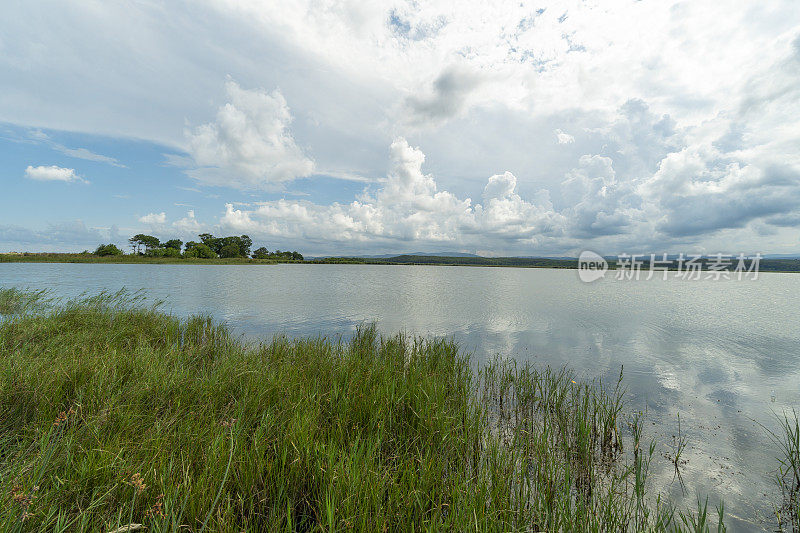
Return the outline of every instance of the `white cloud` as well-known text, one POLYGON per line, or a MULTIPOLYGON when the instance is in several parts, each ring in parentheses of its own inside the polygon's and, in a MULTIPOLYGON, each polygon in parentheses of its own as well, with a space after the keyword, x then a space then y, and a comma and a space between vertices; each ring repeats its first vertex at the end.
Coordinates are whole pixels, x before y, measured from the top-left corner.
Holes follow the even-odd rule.
MULTIPOLYGON (((531 255, 574 252, 590 244, 606 251, 672 249, 677 244, 697 243, 697 236, 736 227, 766 235, 763 223, 748 226, 749 222, 767 219, 781 213, 792 213, 800 201, 800 182, 783 175, 771 175, 753 167, 734 162, 713 164, 721 154, 690 149, 669 153, 660 163, 657 172, 643 179, 635 176, 620 177, 610 156, 582 155, 576 167, 566 173, 558 189, 561 207, 554 207, 549 191, 543 188, 527 200, 517 192, 518 178, 509 171, 491 176, 486 183, 480 204, 439 188, 433 176, 422 171, 426 155, 400 137, 390 147, 391 169, 382 188, 372 192, 368 189, 352 203, 324 205, 285 199, 237 208, 229 202, 219 224, 223 229, 248 233, 262 239, 292 242, 305 241, 335 249, 339 253, 364 246, 386 250, 407 250, 412 242, 416 248, 485 250, 493 248, 504 253, 531 255)), ((729 246, 743 247, 735 239, 726 241, 729 246)), ((785 238, 786 232, 773 232, 777 237, 785 238)))
POLYGON ((366 191, 356 200, 348 204, 319 205, 306 201, 281 200, 263 203, 252 209, 237 209, 229 202, 220 223, 223 228, 238 232, 248 232, 260 238, 296 239, 301 238, 329 243, 342 243, 351 247, 360 243, 376 243, 396 249, 412 242, 425 245, 458 245, 475 247, 489 237, 501 238, 510 246, 520 245, 538 247, 557 235, 564 223, 563 218, 553 210, 546 193, 539 194, 534 202, 525 201, 516 192, 516 178, 510 172, 490 177, 485 189, 483 204, 473 205, 470 198, 460 199, 451 192, 439 190, 433 176, 422 171, 425 155, 417 148, 410 146, 404 138, 397 138, 390 147, 391 169, 383 187, 373 194, 366 191))
POLYGON ((82 182, 86 181, 76 174, 75 170, 71 168, 65 168, 53 165, 51 166, 28 166, 25 171, 25 176, 29 179, 40 181, 82 182))
POLYGON ((166 223, 167 219, 165 211, 160 213, 149 213, 143 216, 139 217, 138 221, 145 224, 154 225, 162 225, 166 223))
POLYGON ((91 161, 102 162, 121 168, 127 168, 121 164, 114 158, 95 153, 86 148, 69 148, 61 144, 55 142, 44 132, 38 129, 33 129, 26 132, 29 139, 43 143, 68 156, 91 161))
POLYGON ((120 164, 115 158, 110 157, 95 153, 85 148, 78 148, 74 149, 58 144, 54 144, 54 148, 62 153, 71 157, 92 161, 103 162, 121 168, 125 168, 125 165, 120 164))
POLYGON ((560 129, 556 129, 555 132, 558 144, 571 144, 575 142, 575 137, 563 131, 560 129))
POLYGON ((312 174, 313 163, 296 144, 288 129, 292 119, 287 103, 280 91, 244 90, 235 81, 228 81, 225 86, 229 102, 218 109, 215 122, 204 124, 186 133, 195 168, 187 170, 187 174, 205 184, 226 186, 243 189, 262 189, 312 174))
POLYGON ((176 221, 172 225, 173 227, 184 235, 195 235, 201 232, 203 227, 196 218, 194 210, 188 210, 187 215, 184 217, 176 221))
MULTIPOLYGON (((768 246, 797 240, 800 170, 800 45, 797 24, 800 2, 781 0, 766 5, 745 2, 735 10, 722 3, 667 0, 661 2, 557 0, 542 8, 528 3, 411 1, 272 2, 207 0, 189 3, 61 6, 19 2, 0 22, 4 45, 0 68, 5 84, 0 103, 0 122, 159 141, 181 152, 170 158, 199 182, 253 191, 281 189, 293 179, 315 173, 374 182, 354 200, 313 181, 304 189, 315 202, 278 200, 253 207, 229 205, 220 223, 309 240, 311 246, 325 246, 329 229, 332 242, 405 247, 409 241, 512 251, 565 250, 586 241, 609 247, 690 244, 768 246), (221 81, 229 73, 249 90, 229 81, 226 100, 220 100, 221 81), (401 138, 425 147, 429 167, 423 172, 424 155, 401 138), (392 143, 392 169, 386 173, 385 147, 392 143), (754 234, 755 228, 766 236, 779 227, 774 242, 754 234), (209 109, 219 101, 226 102, 210 120, 209 109)), ((65 148, 74 156, 114 163, 86 149, 65 148)), ((186 225, 202 224, 187 214, 186 225)))

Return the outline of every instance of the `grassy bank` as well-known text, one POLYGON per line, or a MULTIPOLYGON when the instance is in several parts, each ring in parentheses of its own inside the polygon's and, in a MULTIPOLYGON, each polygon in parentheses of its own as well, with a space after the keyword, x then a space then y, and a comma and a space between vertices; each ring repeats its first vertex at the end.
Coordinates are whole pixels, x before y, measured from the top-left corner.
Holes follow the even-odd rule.
POLYGON ((105 264, 185 264, 192 265, 196 264, 225 265, 266 265, 282 263, 297 263, 303 261, 294 261, 288 260, 280 261, 265 259, 239 258, 215 258, 211 259, 175 257, 153 257, 129 254, 113 256, 100 256, 89 253, 89 254, 78 253, 74 254, 66 253, 28 253, 24 254, 0 254, 0 263, 82 263, 105 264))
MULTIPOLYGON (((285 260, 240 258, 219 258, 207 259, 188 257, 154 257, 130 254, 122 255, 99 256, 89 253, 70 254, 66 253, 25 253, 23 254, 0 254, 0 263, 86 263, 109 264, 175 264, 192 265, 196 264, 223 265, 266 265, 282 263, 370 265, 416 265, 447 266, 500 267, 577 269, 577 259, 530 258, 520 257, 463 257, 403 255, 385 258, 338 257, 301 260, 285 260)), ((800 259, 761 259, 758 271, 765 272, 800 272, 800 259)), ((709 258, 703 258, 701 262, 704 279, 708 272, 709 258)), ((686 270, 674 261, 667 267, 671 270, 686 270)), ((641 269, 642 277, 647 277, 649 264, 645 262, 641 269)), ((608 266, 612 271, 618 267, 615 260, 608 260, 608 266)), ((737 265, 735 260, 726 270, 732 270, 737 265)))
MULTIPOLYGON (((120 295, 104 295, 65 304, 46 302, 43 294, 0 289, 0 511, 0 531, 108 531, 130 524, 143 524, 150 531, 468 531, 609 531, 672 530, 705 531, 718 519, 716 510, 677 511, 650 493, 647 478, 654 447, 641 439, 642 420, 625 414, 621 386, 580 382, 568 371, 495 361, 474 374, 468 357, 453 342, 396 336, 382 339, 371 326, 363 328, 350 340, 277 338, 267 344, 248 346, 234 339, 226 328, 200 316, 182 321, 120 295)), ((786 490, 797 492, 789 473, 786 490)))

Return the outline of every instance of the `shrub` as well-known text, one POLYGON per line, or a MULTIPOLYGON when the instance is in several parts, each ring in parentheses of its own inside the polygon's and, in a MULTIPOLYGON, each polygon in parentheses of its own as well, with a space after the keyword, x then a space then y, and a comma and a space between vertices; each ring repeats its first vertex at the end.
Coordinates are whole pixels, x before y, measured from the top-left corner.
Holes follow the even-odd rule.
POLYGON ((267 248, 262 246, 254 251, 252 255, 253 259, 268 259, 270 254, 270 253, 267 249, 267 248))
POLYGON ((208 259, 217 257, 210 247, 204 244, 200 243, 187 243, 185 252, 184 253, 184 257, 195 258, 203 258, 208 259))
POLYGON ((95 255, 102 256, 116 256, 123 255, 123 252, 116 245, 112 244, 102 244, 97 247, 94 253, 95 255))
POLYGON ((234 244, 227 244, 220 249, 219 256, 223 258, 232 258, 241 256, 240 247, 234 244))

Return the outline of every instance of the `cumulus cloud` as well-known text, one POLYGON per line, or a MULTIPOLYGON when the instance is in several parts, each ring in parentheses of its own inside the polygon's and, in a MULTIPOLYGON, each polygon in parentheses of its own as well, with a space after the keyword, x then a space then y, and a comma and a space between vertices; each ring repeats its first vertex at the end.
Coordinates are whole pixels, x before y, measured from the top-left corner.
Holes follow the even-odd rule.
POLYGON ((726 228, 741 228, 756 219, 794 211, 800 200, 800 174, 782 174, 774 169, 763 169, 747 163, 730 159, 709 146, 693 146, 670 154, 661 161, 658 171, 641 183, 639 190, 643 197, 661 210, 657 228, 669 236, 701 235, 726 228))
MULTIPOLYGON (((402 243, 476 250, 494 247, 509 253, 532 255, 539 253, 567 253, 594 243, 613 253, 632 246, 670 246, 678 242, 693 243, 698 236, 742 227, 765 235, 765 226, 779 214, 791 214, 800 199, 800 182, 792 173, 769 172, 730 158, 709 145, 702 149, 689 147, 666 154, 653 174, 620 176, 611 157, 590 153, 580 157, 575 168, 567 172, 557 188, 561 207, 552 204, 550 190, 542 189, 526 199, 518 192, 518 179, 511 171, 490 176, 485 185, 479 204, 440 188, 432 175, 424 172, 425 153, 398 137, 389 148, 391 168, 382 188, 376 191, 367 190, 350 204, 322 205, 307 201, 280 200, 237 208, 229 203, 220 221, 221 227, 270 239, 298 240, 355 247, 360 243, 393 249, 408 248, 402 243)), ((649 130, 664 119, 656 117, 652 122, 638 125, 649 130)), ((645 163, 639 161, 633 168, 641 168, 645 163)), ((630 110, 622 109, 623 118, 630 110)))
MULTIPOLYGON (((316 172, 339 177, 387 176, 352 199, 326 181, 302 182, 311 201, 279 200, 246 206, 230 203, 219 222, 268 234, 306 238, 311 249, 329 243, 371 243, 372 249, 418 242, 522 253, 568 250, 583 243, 613 252, 624 246, 670 246, 792 242, 796 250, 800 197, 800 40, 797 30, 800 2, 780 0, 761 10, 731 10, 724 3, 610 0, 602 3, 568 0, 542 11, 527 3, 471 2, 464 4, 407 1, 373 2, 299 0, 290 4, 210 0, 191 24, 164 22, 189 20, 184 3, 53 7, 21 2, 0 23, 7 46, 0 62, 7 81, 0 107, 0 121, 152 140, 186 151, 171 159, 199 182, 251 190, 281 188, 290 180, 316 172), (255 87, 282 88, 278 91, 249 90, 229 81, 226 103, 208 120, 208 101, 228 71, 255 87), (119 37, 111 48, 91 29, 100 25, 119 37), (426 169, 424 155, 401 137, 424 147, 434 165, 426 169), (391 141, 391 170, 386 174, 384 149, 391 141), (775 242, 753 235, 756 227, 763 236, 777 232, 775 242), (253 57, 269 57, 269 69, 253 57)), ((97 156, 69 147, 72 156, 97 156)), ((187 214, 186 225, 202 224, 187 214)))
POLYGON ((253 209, 237 208, 229 202, 220 223, 223 228, 238 232, 248 232, 261 238, 286 240, 300 238, 329 243, 337 242, 352 246, 367 242, 396 248, 407 243, 471 246, 476 247, 490 239, 501 239, 511 246, 520 245, 538 248, 561 234, 565 221, 562 215, 554 212, 546 191, 539 193, 533 201, 524 201, 516 191, 516 178, 510 171, 490 177, 484 190, 482 204, 473 205, 471 198, 461 199, 449 191, 440 190, 433 176, 422 171, 425 156, 421 150, 412 146, 403 138, 398 138, 390 146, 391 169, 382 188, 371 195, 367 190, 356 200, 348 204, 319 205, 308 201, 290 201, 285 199, 262 203, 253 209))
POLYGON ((187 215, 173 223, 173 227, 183 234, 196 234, 200 232, 203 227, 196 218, 194 210, 188 210, 187 215))
POLYGON ((557 139, 558 144, 571 144, 575 142, 575 137, 561 130, 562 129, 558 129, 554 132, 557 139))
POLYGON ((405 139, 400 138, 391 143, 390 152, 392 166, 383 188, 373 195, 366 192, 358 199, 348 204, 319 205, 306 201, 292 201, 282 200, 262 203, 253 210, 236 209, 229 203, 221 222, 222 226, 238 230, 246 229, 263 234, 289 236, 304 236, 311 239, 324 239, 344 241, 365 241, 369 239, 410 241, 417 240, 446 241, 456 237, 459 224, 468 223, 471 213, 469 200, 459 200, 451 193, 439 190, 432 176, 423 173, 421 168, 425 157, 420 150, 410 146, 405 139))
POLYGON ((143 216, 139 217, 138 221, 145 224, 154 225, 162 225, 166 223, 167 219, 165 211, 160 213, 149 213, 143 216))
POLYGON ((32 180, 41 181, 81 182, 85 182, 85 180, 76 174, 75 170, 71 168, 65 168, 53 165, 51 166, 28 166, 25 171, 25 177, 32 180))
POLYGON ((152 213, 147 214, 138 218, 138 222, 145 224, 151 228, 148 231, 156 232, 157 235, 162 235, 178 236, 182 238, 191 239, 196 238, 197 235, 205 231, 216 231, 220 228, 215 228, 210 224, 206 224, 197 219, 194 209, 189 209, 184 216, 170 223, 166 212, 152 213))
POLYGON ((571 231, 576 237, 587 238, 608 235, 616 235, 625 232, 632 219, 633 206, 638 202, 628 197, 633 193, 630 185, 618 182, 611 158, 597 155, 585 155, 580 158, 578 167, 570 171, 561 186, 564 196, 568 201, 569 207, 563 210, 571 231))
POLYGON ((246 189, 262 189, 310 175, 314 167, 313 163, 296 143, 289 130, 292 117, 286 101, 280 91, 276 89, 270 93, 260 90, 243 90, 235 81, 228 81, 225 86, 229 102, 218 109, 215 121, 204 124, 186 132, 190 155, 194 167, 186 171, 189 176, 205 184, 246 189))

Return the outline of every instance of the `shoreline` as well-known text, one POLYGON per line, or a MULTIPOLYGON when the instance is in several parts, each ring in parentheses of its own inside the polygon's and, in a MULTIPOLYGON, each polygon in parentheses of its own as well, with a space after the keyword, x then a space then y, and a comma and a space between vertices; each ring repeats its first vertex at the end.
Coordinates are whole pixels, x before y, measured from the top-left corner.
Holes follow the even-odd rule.
MULTIPOLYGON (((0 254, 0 263, 63 263, 86 264, 139 264, 174 265, 265 266, 283 264, 324 265, 366 265, 389 266, 435 266, 468 267, 533 268, 567 270, 578 270, 577 259, 572 260, 541 258, 519 258, 515 257, 483 258, 466 257, 459 259, 443 256, 399 256, 387 259, 355 258, 346 257, 304 260, 282 260, 239 258, 217 258, 213 259, 152 257, 128 255, 120 256, 96 256, 92 254, 30 253, 26 254, 0 254)), ((759 273, 800 273, 800 259, 761 259, 759 273)), ((615 263, 609 261, 608 270, 617 270, 615 263)), ((649 272, 646 268, 641 268, 641 276, 649 272)), ((670 267, 667 271, 678 272, 678 268, 670 267)), ((708 274, 708 270, 703 269, 701 275, 708 274)))

